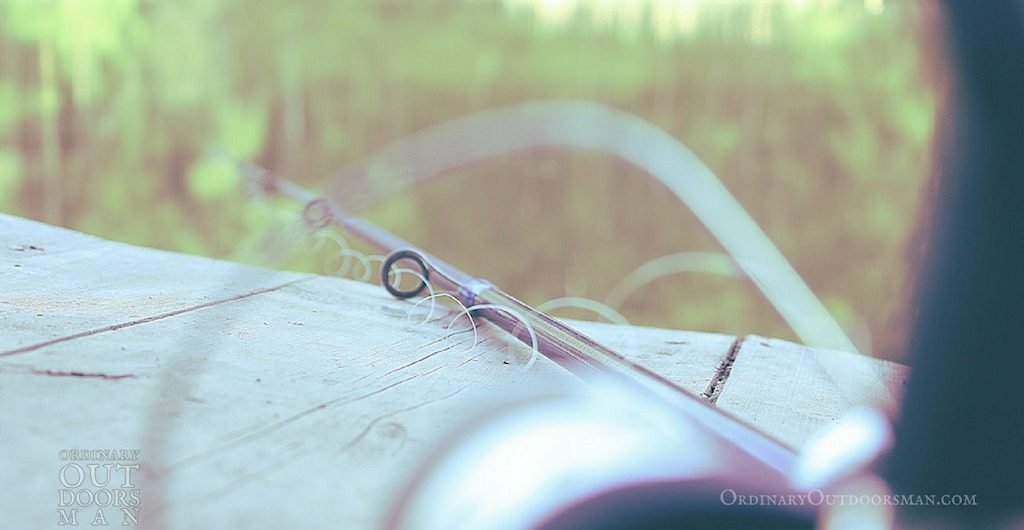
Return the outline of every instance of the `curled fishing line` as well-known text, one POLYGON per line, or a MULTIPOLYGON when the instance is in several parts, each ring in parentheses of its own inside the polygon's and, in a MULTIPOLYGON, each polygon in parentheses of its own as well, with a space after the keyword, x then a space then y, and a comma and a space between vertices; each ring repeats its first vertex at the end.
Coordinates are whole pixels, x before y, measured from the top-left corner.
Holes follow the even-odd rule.
MULTIPOLYGON (((324 260, 322 271, 327 275, 350 278, 358 281, 369 282, 375 269, 372 264, 376 262, 383 263, 386 258, 381 255, 367 255, 351 247, 346 238, 336 231, 325 229, 317 229, 306 233, 306 239, 310 241, 308 250, 313 253, 322 252, 330 241, 339 247, 324 260), (336 267, 331 266, 337 258, 342 258, 336 267), (355 262, 361 267, 360 273, 356 274, 355 262)), ((395 273, 394 284, 401 283, 402 272, 411 272, 406 268, 394 268, 393 272, 395 273)))
MULTIPOLYGON (((651 282, 670 275, 694 272, 707 273, 731 277, 741 277, 744 272, 731 256, 719 252, 684 251, 652 259, 640 265, 628 274, 608 292, 605 302, 608 306, 619 308, 633 294, 651 282)), ((750 263, 745 267, 749 270, 759 270, 757 265, 750 263)))
POLYGON ((615 309, 608 305, 595 300, 582 297, 562 297, 547 301, 537 306, 536 309, 543 312, 550 312, 551 310, 565 308, 574 308, 588 311, 606 319, 608 322, 619 325, 629 326, 630 322, 619 312, 615 309))
POLYGON ((436 307, 436 296, 434 288, 426 276, 411 269, 397 267, 391 266, 389 272, 395 272, 395 284, 391 285, 396 289, 401 273, 411 274, 421 280, 422 284, 430 294, 430 295, 421 299, 408 311, 406 316, 407 320, 411 318, 412 311, 423 301, 429 299, 431 303, 426 317, 419 325, 428 321, 432 318, 436 307))
MULTIPOLYGON (((408 312, 405 319, 410 320, 415 309, 421 304, 426 301, 430 301, 435 304, 436 299, 443 297, 449 298, 456 302, 463 312, 467 312, 468 317, 468 313, 466 307, 459 299, 449 292, 443 292, 439 293, 434 293, 428 296, 422 298, 415 302, 408 312)), ((421 325, 425 324, 431 320, 432 314, 428 312, 427 316, 422 319, 417 325, 421 325)))
MULTIPOLYGON (((582 297, 563 297, 547 301, 537 306, 537 310, 547 313, 555 309, 568 308, 582 309, 593 313, 616 325, 623 326, 625 333, 620 333, 623 338, 622 347, 624 351, 641 354, 640 346, 635 329, 630 327, 630 322, 618 311, 605 303, 582 297)), ((518 325, 513 334, 518 332, 518 325)))
POLYGON ((401 299, 406 299, 414 297, 420 294, 429 285, 429 276, 431 268, 428 267, 427 258, 417 250, 409 248, 397 250, 389 254, 384 261, 381 268, 381 282, 385 288, 391 295, 401 299), (398 262, 403 260, 407 260, 415 263, 422 273, 421 278, 421 283, 415 288, 408 290, 403 290, 397 284, 393 284, 389 279, 391 271, 398 262))
MULTIPOLYGON (((368 263, 374 263, 379 262, 382 266, 386 259, 386 256, 374 254, 376 255, 366 255, 365 257, 368 263)), ((400 268, 394 268, 393 272, 395 273, 395 282, 400 284, 402 271, 407 271, 410 269, 400 268)), ((365 272, 366 272, 365 276, 359 278, 360 281, 370 282, 372 275, 372 269, 368 268, 365 272)))
MULTIPOLYGON (((393 142, 368 159, 352 165, 333 176, 327 196, 348 196, 345 183, 361 180, 357 176, 383 175, 396 176, 386 180, 410 182, 441 174, 451 169, 505 154, 546 147, 580 148, 612 155, 640 167, 663 184, 692 211, 757 286, 799 337, 809 345, 856 352, 856 348, 836 321, 757 223, 715 175, 694 153, 664 130, 638 116, 598 104, 578 101, 540 101, 484 111, 436 125, 393 142), (761 265, 759 272, 748 268, 753 262, 761 265)), ((382 179, 373 179, 373 184, 383 184, 382 179)))
MULTIPOLYGON (((530 359, 522 369, 522 371, 526 371, 530 369, 536 361, 539 356, 538 339, 533 327, 523 315, 513 309, 497 304, 480 304, 467 307, 467 314, 480 310, 492 310, 501 311, 511 316, 524 325, 529 333, 531 340, 532 353, 530 359)), ((447 334, 451 335, 451 327, 458 318, 458 316, 448 325, 447 334)))
MULTIPOLYGON (((411 318, 412 312, 415 308, 428 299, 433 303, 437 298, 446 297, 454 301, 460 307, 460 313, 455 316, 450 322, 447 328, 445 338, 446 341, 454 334, 472 330, 473 334, 473 341, 471 346, 465 353, 473 351, 479 343, 479 334, 477 325, 468 308, 456 297, 450 293, 446 292, 442 292, 425 297, 417 301, 407 315, 407 319, 411 318), (471 329, 462 330, 455 332, 450 331, 451 325, 463 315, 461 314, 465 314, 471 325, 471 329)), ((416 325, 421 325, 429 321, 429 314, 428 317, 416 325)))
POLYGON ((448 292, 435 293, 432 285, 425 276, 409 269, 395 267, 391 268, 397 273, 401 271, 412 274, 420 279, 426 287, 430 293, 428 296, 421 298, 415 302, 406 314, 406 320, 410 321, 414 312, 422 303, 430 301, 430 308, 427 314, 416 326, 423 325, 431 320, 436 308, 436 300, 443 297, 453 300, 460 307, 460 313, 452 319, 446 329, 445 341, 447 341, 453 334, 462 332, 472 330, 473 334, 473 340, 472 344, 466 353, 473 351, 479 343, 479 336, 478 327, 468 308, 456 297, 448 292), (466 315, 471 327, 457 332, 452 332, 451 327, 463 314, 466 315))
POLYGON ((323 251, 326 247, 327 240, 333 242, 337 245, 339 249, 351 248, 346 238, 336 231, 324 229, 318 229, 310 232, 307 239, 312 241, 309 250, 314 253, 323 251))
POLYGON ((361 281, 366 281, 371 275, 372 267, 365 254, 350 248, 348 249, 340 249, 325 260, 324 265, 324 270, 326 274, 335 275, 341 277, 347 277, 361 281), (341 257, 341 262, 338 268, 332 272, 328 266, 336 257, 341 257), (357 262, 363 269, 362 274, 356 277, 355 272, 356 268, 350 264, 354 261, 357 262), (344 263, 349 263, 349 266, 345 267, 344 263))
POLYGON ((335 243, 339 248, 324 261, 322 270, 325 274, 345 277, 351 272, 353 259, 358 260, 365 268, 369 269, 369 264, 362 253, 352 249, 346 238, 335 231, 324 229, 319 229, 311 232, 306 240, 312 240, 308 250, 313 253, 319 253, 325 249, 328 241, 335 243), (342 258, 337 268, 332 269, 330 266, 332 259, 339 256, 342 258))

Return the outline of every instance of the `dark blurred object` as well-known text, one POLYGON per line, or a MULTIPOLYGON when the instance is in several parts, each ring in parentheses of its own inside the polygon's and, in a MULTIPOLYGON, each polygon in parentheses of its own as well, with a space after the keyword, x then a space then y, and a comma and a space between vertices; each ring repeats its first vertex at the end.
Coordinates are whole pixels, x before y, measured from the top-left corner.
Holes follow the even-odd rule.
POLYGON ((950 66, 954 71, 945 139, 936 146, 938 204, 930 238, 909 350, 913 374, 897 429, 897 443, 885 470, 897 494, 976 494, 977 506, 920 508, 902 514, 913 520, 937 518, 965 524, 996 523, 1021 516, 1021 481, 1024 476, 1024 427, 1020 420, 1020 408, 1024 400, 1024 383, 1018 380, 1024 370, 1019 331, 1024 327, 1024 179, 1024 71, 1019 60, 1024 54, 1024 2, 1005 0, 988 2, 946 1, 950 66))

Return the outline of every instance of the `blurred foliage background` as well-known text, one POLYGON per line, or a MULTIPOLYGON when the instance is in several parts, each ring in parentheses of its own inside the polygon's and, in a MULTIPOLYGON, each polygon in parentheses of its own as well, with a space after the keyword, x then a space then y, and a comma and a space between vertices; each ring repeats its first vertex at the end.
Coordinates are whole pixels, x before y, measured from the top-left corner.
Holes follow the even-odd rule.
MULTIPOLYGON (((882 357, 899 358, 899 307, 907 274, 903 251, 926 171, 936 98, 920 52, 925 20, 914 2, 627 0, 307 0, 0 0, 0 209, 125 242, 251 262, 267 262, 259 243, 287 211, 294 218, 297 206, 256 204, 240 192, 238 178, 206 155, 213 147, 314 187, 328 175, 413 131, 476 111, 536 99, 563 98, 598 101, 636 114, 666 129, 706 162, 745 206, 862 348, 882 357)), ((549 150, 507 156, 463 168, 377 201, 365 212, 372 220, 533 304, 567 295, 601 299, 631 270, 652 259, 681 251, 720 250, 699 222, 661 186, 634 167, 595 153, 549 150)), ((662 278, 629 297, 620 308, 632 323, 742 334, 794 337, 749 281, 695 272, 662 278)), ((300 253, 283 261, 287 267, 319 272, 323 258, 300 253)))

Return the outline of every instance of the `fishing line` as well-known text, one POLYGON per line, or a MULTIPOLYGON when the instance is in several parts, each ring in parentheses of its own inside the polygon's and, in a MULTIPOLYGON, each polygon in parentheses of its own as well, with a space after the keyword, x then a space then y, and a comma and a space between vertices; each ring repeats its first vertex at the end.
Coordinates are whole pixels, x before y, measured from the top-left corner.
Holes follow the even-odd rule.
MULTIPOLYGON (((473 333, 473 341, 471 346, 465 353, 473 351, 479 343, 479 338, 478 327, 468 308, 455 296, 448 292, 444 292, 431 295, 419 300, 414 304, 407 317, 407 319, 411 317, 412 312, 415 308, 428 299, 433 300, 442 297, 447 297, 454 301, 460 308, 460 313, 455 316, 449 323, 445 337, 446 342, 453 334, 462 333, 471 329, 473 333), (470 323, 471 328, 454 332, 450 331, 451 325, 463 314, 465 314, 470 323)), ((423 320, 419 325, 425 324, 429 319, 429 315, 428 318, 423 320)))
MULTIPOLYGON (((389 273, 399 270, 417 277, 425 288, 431 295, 420 299, 407 313, 407 320, 411 317, 411 313, 420 302, 429 299, 431 303, 428 313, 423 322, 428 322, 433 316, 436 306, 436 294, 432 284, 425 275, 410 269, 406 269, 395 267, 391 267, 389 273)), ((398 277, 398 273, 395 274, 396 284, 392 286, 397 288, 398 277)))
MULTIPOLYGON (((739 278, 744 272, 729 255, 715 252, 706 252, 686 251, 655 258, 642 264, 628 274, 616 285, 609 292, 604 303, 614 308, 618 308, 634 293, 653 281, 670 275, 693 272, 707 273, 739 278)), ((755 268, 752 264, 747 266, 755 268)))
POLYGON ((536 307, 537 310, 547 313, 555 309, 570 308, 582 309, 598 315, 611 323, 626 326, 631 324, 622 314, 612 307, 604 303, 594 300, 582 297, 561 297, 544 302, 536 307))
POLYGON ((324 258, 322 273, 331 276, 355 279, 358 280, 363 276, 370 276, 371 266, 366 256, 360 252, 350 249, 340 249, 324 258), (356 268, 352 264, 353 262, 358 263, 362 269, 362 275, 355 275, 356 268), (330 266, 336 260, 340 261, 337 267, 330 266))
POLYGON ((314 253, 318 253, 324 250, 326 246, 326 242, 329 240, 335 243, 339 249, 349 249, 351 247, 346 238, 339 233, 332 230, 321 229, 319 230, 314 230, 308 233, 309 237, 307 239, 313 240, 309 250, 314 253))
POLYGON ((370 158, 348 167, 331 178, 327 186, 328 196, 342 204, 351 204, 359 194, 352 184, 372 187, 376 197, 395 191, 402 186, 463 166, 501 155, 543 147, 567 147, 598 151, 623 159, 643 169, 663 184, 685 205, 689 208, 739 265, 801 340, 810 345, 856 352, 856 348, 842 329, 756 222, 707 166, 683 144, 661 128, 635 115, 595 103, 575 101, 543 101, 484 111, 436 125, 405 137, 383 148, 370 158), (751 263, 762 264, 757 269, 749 267, 751 263))
MULTIPOLYGON (((525 326, 530 336, 531 340, 532 353, 530 359, 522 369, 522 371, 526 371, 531 368, 539 356, 538 339, 533 327, 525 317, 517 311, 501 305, 493 304, 480 304, 467 307, 467 313, 471 313, 479 310, 494 310, 503 312, 513 317, 520 323, 525 326)), ((455 320, 448 324, 447 333, 451 335, 451 327, 455 320)))
MULTIPOLYGON (((380 255, 369 256, 352 248, 344 237, 332 230, 327 229, 329 225, 323 221, 329 218, 329 210, 306 206, 303 214, 304 224, 314 228, 305 234, 314 242, 308 249, 313 252, 320 252, 326 247, 327 241, 334 242, 339 248, 324 261, 324 270, 329 274, 344 277, 351 272, 350 278, 367 282, 372 276, 371 261, 381 261, 381 268, 388 264, 388 258, 380 255), (348 267, 341 265, 332 271, 330 265, 332 258, 341 256, 343 263, 349 263, 348 267), (354 259, 363 266, 362 274, 357 277, 351 263, 354 259)), ((418 272, 412 269, 394 265, 399 259, 393 259, 388 267, 386 280, 382 277, 392 289, 399 290, 403 274, 409 274, 420 280, 422 286, 416 289, 425 289, 429 294, 416 301, 406 313, 406 319, 411 320, 416 309, 426 301, 430 304, 426 315, 416 326, 430 322, 436 312, 437 300, 442 297, 451 299, 459 306, 460 312, 450 322, 446 329, 445 340, 449 340, 452 335, 468 331, 473 331, 473 343, 465 353, 473 351, 479 344, 479 336, 478 325, 470 310, 456 297, 448 292, 438 293, 425 273, 418 272), (451 327, 464 314, 468 320, 470 327, 464 330, 452 331, 451 327)), ((534 331, 529 329, 534 345, 534 355, 537 355, 536 339, 534 331)), ((511 309, 500 308, 515 317, 521 321, 521 317, 511 309)), ((409 259, 416 260, 416 256, 410 255, 400 259, 409 259)), ((532 367, 533 357, 528 364, 532 367)), ((418 263, 425 267, 426 263, 418 263)))
POLYGON ((415 309, 423 303, 430 301, 431 307, 426 317, 416 325, 422 325, 430 321, 434 311, 436 300, 440 298, 447 298, 455 302, 460 309, 459 313, 452 318, 446 328, 444 339, 449 340, 454 334, 472 331, 473 339, 471 346, 462 353, 466 354, 474 351, 480 342, 478 324, 472 314, 473 311, 487 309, 500 310, 514 317, 519 322, 525 325, 531 337, 532 354, 530 359, 523 369, 528 370, 534 363, 539 354, 537 337, 531 325, 517 312, 507 307, 493 304, 483 304, 466 307, 459 299, 449 292, 435 293, 431 284, 424 276, 414 271, 406 270, 422 280, 430 291, 430 295, 417 300, 407 313, 406 319, 410 320, 415 309), (464 315, 468 319, 470 327, 463 330, 453 331, 452 326, 464 315))
POLYGON ((563 297, 550 300, 538 305, 536 309, 545 313, 549 313, 553 310, 564 308, 573 308, 586 310, 603 318, 612 324, 623 326, 625 333, 621 333, 623 340, 621 348, 625 351, 635 354, 641 353, 640 346, 637 340, 637 333, 625 316, 614 308, 604 303, 583 297, 563 297))
MULTIPOLYGON (((308 250, 312 253, 320 253, 327 247, 327 241, 334 242, 338 247, 337 251, 333 253, 324 261, 322 269, 324 273, 328 275, 345 276, 349 273, 352 266, 352 259, 358 259, 361 254, 352 252, 351 246, 343 236, 332 230, 315 230, 309 233, 308 240, 313 240, 312 244, 308 250), (341 261, 336 269, 330 267, 332 257, 342 257, 341 261)), ((368 262, 363 264, 368 267, 368 262)))
MULTIPOLYGON (((365 256, 367 263, 375 263, 379 262, 382 267, 386 259, 386 256, 374 254, 365 256)), ((400 284, 402 271, 407 271, 410 269, 399 268, 395 268, 393 272, 395 273, 395 282, 400 284)), ((358 278, 362 281, 369 283, 373 275, 373 268, 367 268, 365 277, 358 278)))

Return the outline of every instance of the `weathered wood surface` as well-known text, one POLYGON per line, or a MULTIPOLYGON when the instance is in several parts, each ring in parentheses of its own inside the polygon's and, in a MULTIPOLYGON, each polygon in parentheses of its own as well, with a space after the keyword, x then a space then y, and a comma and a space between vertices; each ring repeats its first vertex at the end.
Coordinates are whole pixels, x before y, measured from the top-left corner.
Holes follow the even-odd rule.
POLYGON ((736 342, 734 363, 726 363, 727 377, 719 392, 713 398, 718 406, 793 447, 798 448, 818 429, 837 419, 838 415, 856 405, 875 406, 893 413, 909 372, 903 365, 846 352, 815 349, 785 341, 750 335, 736 342))
MULTIPOLYGON (((523 372, 529 349, 487 325, 481 331, 482 343, 470 351, 467 333, 445 340, 445 318, 418 325, 405 318, 410 304, 392 299, 381 288, 348 280, 270 270, 120 244, 0 214, 0 438, 0 473, 13 488, 0 498, 5 528, 56 528, 59 452, 74 449, 143 449, 142 464, 148 476, 140 503, 143 514, 172 528, 245 527, 370 528, 377 524, 397 491, 427 451, 469 419, 539 385, 578 386, 578 380, 543 358, 523 372)), ((905 374, 901 367, 838 352, 823 352, 768 339, 574 322, 581 330, 792 445, 857 402, 879 399, 877 373, 896 388, 905 374)))

